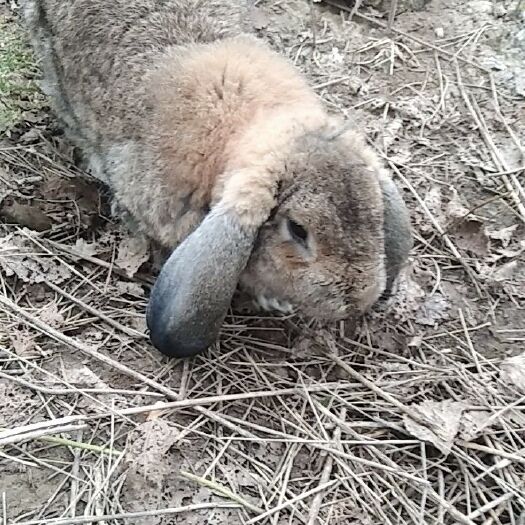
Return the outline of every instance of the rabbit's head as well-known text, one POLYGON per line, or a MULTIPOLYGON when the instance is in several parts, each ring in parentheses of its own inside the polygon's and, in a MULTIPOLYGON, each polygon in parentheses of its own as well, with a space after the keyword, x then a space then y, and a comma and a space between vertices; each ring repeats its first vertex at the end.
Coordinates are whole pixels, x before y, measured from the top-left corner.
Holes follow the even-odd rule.
POLYGON ((365 311, 375 302, 385 289, 388 274, 385 255, 384 206, 378 173, 354 152, 346 137, 333 137, 313 132, 302 136, 297 141, 285 165, 287 170, 277 196, 277 204, 270 217, 260 229, 256 243, 246 269, 241 278, 241 285, 265 307, 281 310, 294 310, 319 319, 342 319, 365 311))
MULTIPOLYGON (((321 319, 342 319, 365 311, 389 290, 407 256, 412 244, 408 214, 398 190, 363 141, 351 131, 334 132, 331 127, 299 133, 278 164, 279 174, 261 187, 272 194, 269 200, 264 193, 255 194, 236 208, 226 204, 228 199, 220 201, 196 230, 174 252, 164 267, 152 293, 148 314, 148 321, 155 346, 165 353, 176 356, 193 355, 210 345, 217 336, 238 283, 265 307, 284 311, 293 310, 321 319), (259 220, 246 220, 246 214, 251 217, 259 220)), ((239 190, 233 198, 240 201, 248 196, 239 190)))

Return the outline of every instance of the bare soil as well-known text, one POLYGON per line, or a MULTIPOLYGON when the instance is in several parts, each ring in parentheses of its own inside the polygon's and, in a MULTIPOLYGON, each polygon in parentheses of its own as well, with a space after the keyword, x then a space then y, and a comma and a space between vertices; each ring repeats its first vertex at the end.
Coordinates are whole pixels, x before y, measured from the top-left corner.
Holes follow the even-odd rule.
MULTIPOLYGON (((74 152, 36 88, 34 65, 5 58, 24 54, 1 53, 0 103, 9 106, 0 141, 0 515, 7 524, 272 524, 464 524, 525 525, 525 152, 525 2, 513 0, 428 0, 340 2, 262 0, 254 8, 255 31, 303 70, 328 107, 361 128, 395 177, 411 209, 416 241, 410 263, 400 280, 396 295, 362 319, 327 326, 296 317, 269 317, 245 308, 239 296, 215 348, 191 360, 167 360, 152 348, 145 334, 144 311, 157 266, 148 246, 111 217, 107 191, 79 169, 74 152)), ((21 34, 15 2, 0 2, 1 27, 21 34)))

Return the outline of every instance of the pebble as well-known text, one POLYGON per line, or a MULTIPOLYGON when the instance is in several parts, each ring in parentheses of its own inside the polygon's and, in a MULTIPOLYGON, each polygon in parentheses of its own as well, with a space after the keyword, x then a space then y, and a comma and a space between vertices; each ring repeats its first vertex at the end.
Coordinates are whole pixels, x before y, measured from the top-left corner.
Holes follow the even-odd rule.
POLYGON ((505 16, 507 14, 507 10, 505 6, 501 3, 495 3, 493 6, 493 14, 496 18, 500 18, 505 16))

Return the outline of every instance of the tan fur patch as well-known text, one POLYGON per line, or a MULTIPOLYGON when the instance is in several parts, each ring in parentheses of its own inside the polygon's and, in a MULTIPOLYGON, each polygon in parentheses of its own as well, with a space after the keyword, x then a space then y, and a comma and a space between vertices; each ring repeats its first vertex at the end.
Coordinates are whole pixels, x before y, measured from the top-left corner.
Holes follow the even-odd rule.
POLYGON ((158 116, 161 129, 159 133, 162 155, 174 169, 172 182, 170 174, 166 174, 168 184, 189 184, 197 189, 191 202, 196 206, 221 202, 221 207, 235 211, 246 226, 258 227, 264 222, 275 203, 274 198, 279 178, 285 171, 282 166, 293 141, 299 132, 321 126, 327 118, 318 100, 303 79, 290 64, 254 39, 244 36, 180 52, 176 50, 168 54, 152 75, 151 84, 157 105, 163 110, 158 116), (264 77, 259 76, 261 71, 267 72, 264 77), (187 99, 187 106, 180 103, 187 99))

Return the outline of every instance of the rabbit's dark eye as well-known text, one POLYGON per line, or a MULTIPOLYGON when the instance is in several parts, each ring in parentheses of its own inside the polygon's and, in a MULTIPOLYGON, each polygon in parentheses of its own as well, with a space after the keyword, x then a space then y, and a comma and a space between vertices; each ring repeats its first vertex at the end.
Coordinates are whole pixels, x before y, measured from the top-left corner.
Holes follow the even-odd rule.
POLYGON ((306 242, 308 237, 308 233, 306 229, 302 226, 296 222, 290 219, 288 219, 287 223, 289 232, 296 242, 303 244, 307 243, 306 242))

